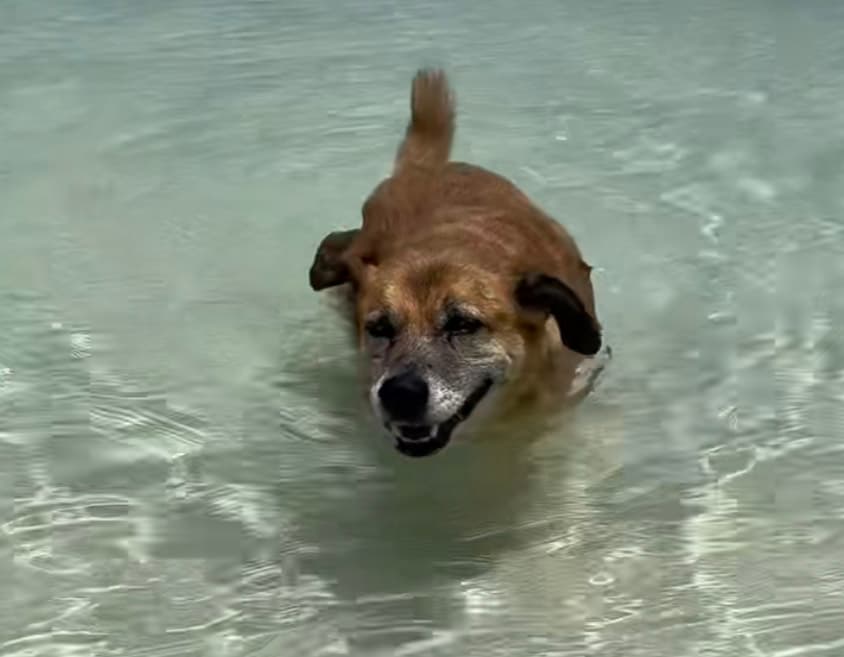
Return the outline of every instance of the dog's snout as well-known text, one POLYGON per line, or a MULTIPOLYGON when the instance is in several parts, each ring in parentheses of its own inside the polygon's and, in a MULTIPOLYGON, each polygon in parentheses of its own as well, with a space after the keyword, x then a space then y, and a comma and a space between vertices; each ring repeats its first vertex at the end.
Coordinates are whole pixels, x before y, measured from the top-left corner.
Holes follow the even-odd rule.
POLYGON ((379 398, 384 409, 391 419, 409 421, 417 420, 423 417, 426 413, 429 396, 429 388, 427 382, 414 371, 409 370, 386 379, 382 384, 378 391, 379 398))

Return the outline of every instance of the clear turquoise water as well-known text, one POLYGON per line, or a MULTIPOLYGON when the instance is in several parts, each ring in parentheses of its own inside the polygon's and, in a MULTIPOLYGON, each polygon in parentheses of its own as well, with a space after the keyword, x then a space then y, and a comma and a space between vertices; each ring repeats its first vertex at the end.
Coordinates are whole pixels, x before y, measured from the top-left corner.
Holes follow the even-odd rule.
POLYGON ((208 0, 56 3, 2 0, 0 15, 0 655, 508 656, 833 657, 844 653, 844 221, 844 6, 834 0, 553 2, 280 2, 208 0), (416 66, 446 64, 457 88, 461 113, 456 154, 510 176, 571 229, 594 265, 599 307, 616 356, 600 388, 569 424, 537 445, 463 445, 424 462, 403 460, 373 431, 358 406, 349 348, 332 314, 305 283, 314 245, 329 230, 356 224, 361 200, 387 170, 406 116, 408 82, 416 66))

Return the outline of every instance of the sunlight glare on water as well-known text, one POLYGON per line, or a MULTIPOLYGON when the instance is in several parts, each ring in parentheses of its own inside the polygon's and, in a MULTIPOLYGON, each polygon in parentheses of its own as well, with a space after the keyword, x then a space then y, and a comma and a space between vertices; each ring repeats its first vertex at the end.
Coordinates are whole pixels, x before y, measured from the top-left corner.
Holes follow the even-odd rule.
POLYGON ((844 295, 844 5, 828 0, 795 3, 668 0, 609 2, 345 2, 180 0, 57 3, 3 0, 0 15, 0 655, 366 656, 835 657, 844 653, 844 295), (373 428, 360 401, 349 342, 328 306, 306 286, 315 245, 328 231, 357 225, 362 200, 388 170, 406 119, 409 79, 418 66, 446 65, 459 96, 457 156, 506 174, 572 231, 593 266, 599 312, 615 354, 597 392, 554 434, 530 446, 509 442, 456 445, 430 460, 403 459, 373 428))

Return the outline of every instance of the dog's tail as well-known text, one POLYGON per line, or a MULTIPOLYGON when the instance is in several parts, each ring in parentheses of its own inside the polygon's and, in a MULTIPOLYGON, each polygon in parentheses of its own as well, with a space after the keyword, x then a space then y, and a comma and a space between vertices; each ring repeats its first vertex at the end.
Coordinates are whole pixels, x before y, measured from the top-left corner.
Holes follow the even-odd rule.
POLYGON ((411 102, 411 118, 406 130, 405 137, 398 150, 395 163, 396 173, 409 166, 435 168, 444 165, 449 159, 455 128, 455 108, 454 97, 445 73, 438 69, 423 69, 418 72, 412 81, 411 102))

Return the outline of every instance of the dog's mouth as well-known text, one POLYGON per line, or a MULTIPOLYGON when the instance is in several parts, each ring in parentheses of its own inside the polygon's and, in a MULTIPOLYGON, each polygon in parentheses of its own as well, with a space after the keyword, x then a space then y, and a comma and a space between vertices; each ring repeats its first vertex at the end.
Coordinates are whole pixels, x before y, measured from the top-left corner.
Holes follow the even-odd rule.
POLYGON ((393 425, 389 427, 395 437, 395 447, 401 453, 410 457, 422 457, 429 456, 441 450, 448 444, 455 429, 459 424, 467 419, 487 394, 493 385, 492 379, 486 379, 473 393, 468 396, 459 410, 444 422, 434 425, 411 425, 405 424, 393 425))

